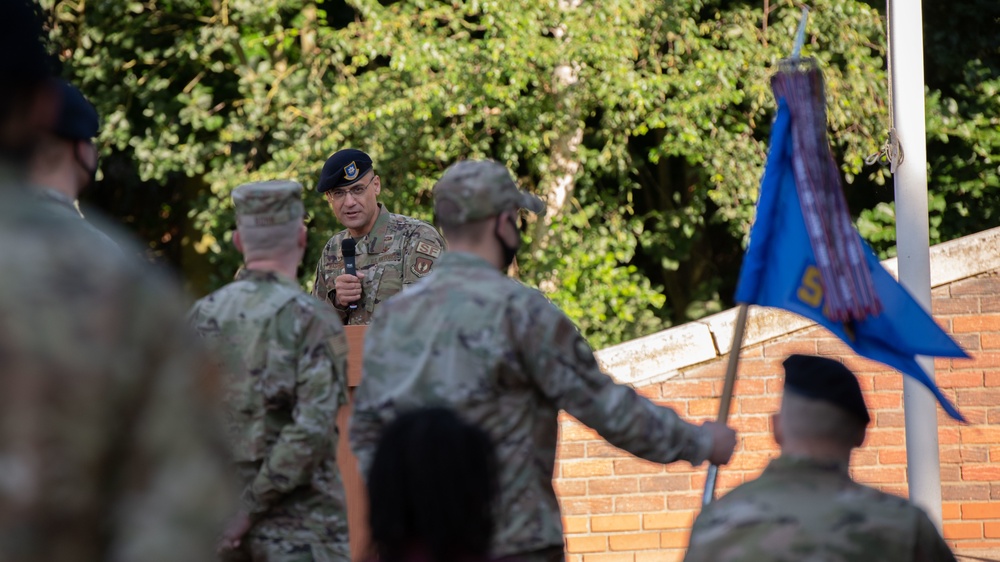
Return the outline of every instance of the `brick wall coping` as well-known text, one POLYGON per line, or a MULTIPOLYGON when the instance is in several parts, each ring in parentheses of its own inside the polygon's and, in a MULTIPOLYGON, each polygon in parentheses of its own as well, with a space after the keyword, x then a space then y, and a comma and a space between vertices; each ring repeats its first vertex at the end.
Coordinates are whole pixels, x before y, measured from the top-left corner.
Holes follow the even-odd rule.
MULTIPOLYGON (((643 385, 661 382, 676 376, 682 369, 726 355, 731 347, 737 308, 733 309, 597 351, 595 355, 605 371, 617 381, 632 385, 643 385)), ((931 286, 936 287, 991 271, 1000 268, 1000 227, 933 246, 930 251, 931 269, 931 286)), ((816 324, 801 317, 783 310, 753 306, 749 311, 743 347, 761 343, 816 324)), ((897 276, 897 258, 882 261, 883 266, 893 275, 897 276)))

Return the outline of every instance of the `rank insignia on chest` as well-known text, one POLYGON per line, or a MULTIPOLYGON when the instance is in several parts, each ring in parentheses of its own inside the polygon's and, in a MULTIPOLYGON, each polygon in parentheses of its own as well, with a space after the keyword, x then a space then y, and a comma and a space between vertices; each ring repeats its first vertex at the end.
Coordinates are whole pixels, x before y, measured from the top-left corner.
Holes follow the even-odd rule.
POLYGON ((425 240, 420 240, 417 245, 415 249, 416 252, 435 258, 439 257, 441 250, 439 247, 425 240))
POLYGON ((413 273, 421 277, 425 275, 431 271, 433 263, 431 259, 418 256, 412 268, 413 273))
POLYGON ((394 251, 396 252, 387 253, 380 256, 376 259, 376 263, 397 262, 403 261, 402 255, 400 251, 394 251))
POLYGON ((344 178, 348 180, 354 180, 358 177, 359 173, 358 167, 353 160, 351 163, 344 167, 344 178))

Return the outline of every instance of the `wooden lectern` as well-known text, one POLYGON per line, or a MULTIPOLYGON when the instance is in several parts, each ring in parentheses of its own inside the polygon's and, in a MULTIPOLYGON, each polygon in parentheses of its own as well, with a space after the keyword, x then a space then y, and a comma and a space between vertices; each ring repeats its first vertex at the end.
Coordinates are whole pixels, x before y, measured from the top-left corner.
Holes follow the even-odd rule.
POLYGON ((352 412, 354 391, 361 381, 364 340, 366 326, 345 326, 348 345, 347 374, 349 400, 347 406, 340 409, 337 419, 339 434, 339 441, 337 451, 337 461, 346 493, 351 557, 354 562, 359 562, 368 558, 369 539, 368 518, 368 505, 365 485, 357 464, 357 460, 351 452, 349 444, 349 420, 352 412))

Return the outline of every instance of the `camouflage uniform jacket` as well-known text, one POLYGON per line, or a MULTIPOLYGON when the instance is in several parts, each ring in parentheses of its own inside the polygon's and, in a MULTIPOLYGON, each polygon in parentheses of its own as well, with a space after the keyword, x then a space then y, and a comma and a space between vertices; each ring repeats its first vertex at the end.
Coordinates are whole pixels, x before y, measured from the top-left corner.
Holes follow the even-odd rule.
POLYGON ((197 302, 190 312, 190 321, 200 335, 210 341, 226 362, 225 410, 232 453, 244 477, 243 505, 259 525, 279 519, 304 533, 318 534, 322 540, 347 542, 345 492, 335 460, 336 443, 335 420, 339 406, 346 404, 346 337, 341 323, 329 308, 301 291, 297 283, 274 273, 242 269, 233 282, 197 302))
POLYGON ((345 273, 341 245, 342 241, 349 235, 346 229, 331 238, 326 245, 317 266, 313 295, 332 304, 346 325, 367 325, 375 309, 384 301, 429 273, 445 248, 445 244, 439 233, 430 225, 417 219, 390 213, 379 203, 379 214, 370 232, 357 241, 356 270, 365 274, 362 280, 362 297, 354 311, 337 307, 335 299, 335 278, 345 273))
POLYGON ((758 479, 741 485, 725 496, 705 507, 695 522, 685 560, 691 562, 709 561, 716 562, 739 561, 784 562, 816 560, 826 562, 857 562, 867 560, 883 562, 926 561, 954 561, 954 557, 933 524, 923 511, 906 500, 856 483, 850 477, 846 465, 784 456, 771 462, 758 479))
POLYGON ((214 545, 223 523, 236 507, 224 457, 218 453, 211 422, 219 381, 183 321, 184 302, 178 289, 119 252, 106 252, 80 218, 54 215, 31 189, 0 178, 0 505, 0 561, 35 562, 138 560, 154 562, 214 560, 214 545))
POLYGON ((500 463, 498 521, 493 550, 495 557, 522 554, 563 545, 561 518, 552 482, 558 432, 557 415, 561 408, 593 428, 612 444, 650 461, 667 462, 683 459, 699 465, 707 456, 712 444, 708 431, 682 421, 672 410, 656 405, 601 372, 592 350, 571 321, 539 292, 508 277, 474 254, 448 251, 436 265, 435 273, 387 302, 376 313, 366 335, 362 382, 357 391, 350 438, 364 475, 370 466, 381 429, 402 411, 428 405, 448 405, 492 435, 500 463))

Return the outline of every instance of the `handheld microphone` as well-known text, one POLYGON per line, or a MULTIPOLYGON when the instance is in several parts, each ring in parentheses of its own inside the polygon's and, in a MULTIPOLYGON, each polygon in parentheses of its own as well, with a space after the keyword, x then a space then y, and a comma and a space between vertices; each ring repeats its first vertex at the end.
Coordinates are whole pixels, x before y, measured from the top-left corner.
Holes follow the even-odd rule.
MULTIPOLYGON (((348 237, 342 240, 341 247, 345 265, 345 274, 353 275, 356 276, 356 241, 352 238, 348 237)), ((355 301, 348 306, 348 310, 357 310, 357 304, 355 301)))

